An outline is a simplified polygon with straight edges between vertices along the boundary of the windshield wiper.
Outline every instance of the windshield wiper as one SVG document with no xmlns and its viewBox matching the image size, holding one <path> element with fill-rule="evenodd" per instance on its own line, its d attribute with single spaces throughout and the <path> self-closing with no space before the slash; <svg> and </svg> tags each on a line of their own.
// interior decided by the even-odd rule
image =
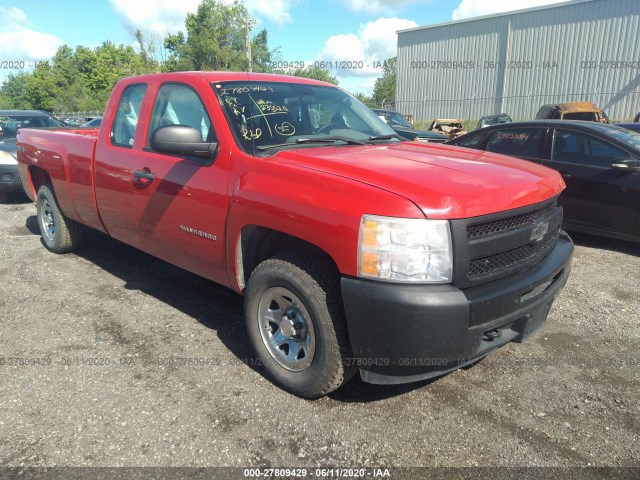
<svg viewBox="0 0 640 480">
<path fill-rule="evenodd" d="M 309 138 L 301 138 L 297 139 L 293 142 L 269 145 L 254 147 L 258 150 L 262 151 L 274 148 L 303 144 L 311 144 L 315 143 L 328 144 L 332 144 L 339 141 L 354 145 L 363 145 L 367 144 L 363 141 L 344 136 L 339 136 L 328 136 Z"/>
<path fill-rule="evenodd" d="M 387 135 L 369 136 L 368 141 L 389 140 L 395 138 L 401 140 L 405 140 L 404 138 L 397 134 L 385 134 Z"/>
</svg>

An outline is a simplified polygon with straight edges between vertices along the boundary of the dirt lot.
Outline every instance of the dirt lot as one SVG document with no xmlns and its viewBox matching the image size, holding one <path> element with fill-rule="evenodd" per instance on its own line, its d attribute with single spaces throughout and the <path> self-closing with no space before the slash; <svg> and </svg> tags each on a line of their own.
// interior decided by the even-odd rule
<svg viewBox="0 0 640 480">
<path fill-rule="evenodd" d="M 33 205 L 18 197 L 0 208 L 0 316 L 0 402 L 0 466 L 176 466 L 307 467 L 512 466 L 640 466 L 640 245 L 577 235 L 572 275 L 543 329 L 525 344 L 510 344 L 474 366 L 433 381 L 394 387 L 369 386 L 357 379 L 329 397 L 316 401 L 301 400 L 274 387 L 253 366 L 242 320 L 242 298 L 229 290 L 161 262 L 93 231 L 80 253 L 59 256 L 47 252 L 40 242 Z M 171 365 L 169 358 L 207 359 L 208 365 Z"/>
</svg>

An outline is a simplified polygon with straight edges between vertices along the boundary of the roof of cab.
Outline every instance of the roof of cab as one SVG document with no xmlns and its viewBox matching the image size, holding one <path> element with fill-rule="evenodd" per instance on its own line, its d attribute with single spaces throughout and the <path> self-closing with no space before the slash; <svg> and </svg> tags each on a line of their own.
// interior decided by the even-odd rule
<svg viewBox="0 0 640 480">
<path fill-rule="evenodd" d="M 164 73 L 143 75 L 135 77 L 129 77 L 127 81 L 136 80 L 155 80 L 166 81 L 177 80 L 195 77 L 203 78 L 210 83 L 219 82 L 235 81 L 276 82 L 292 82 L 305 84 L 336 87 L 335 85 L 317 80 L 304 77 L 289 76 L 285 75 L 258 73 L 219 71 L 189 71 L 187 72 L 170 72 Z"/>
</svg>

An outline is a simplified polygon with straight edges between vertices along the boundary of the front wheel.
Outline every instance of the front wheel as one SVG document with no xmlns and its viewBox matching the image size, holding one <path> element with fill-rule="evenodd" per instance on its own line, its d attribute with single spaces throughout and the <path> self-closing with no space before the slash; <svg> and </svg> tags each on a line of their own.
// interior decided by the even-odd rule
<svg viewBox="0 0 640 480">
<path fill-rule="evenodd" d="M 304 398 L 317 398 L 325 395 L 336 389 L 352 377 L 354 369 L 339 292 L 339 275 L 326 260 L 308 254 L 292 253 L 275 257 L 262 262 L 250 276 L 245 293 L 245 319 L 249 336 L 255 351 L 270 378 L 285 390 Z"/>
<path fill-rule="evenodd" d="M 81 225 L 65 216 L 61 211 L 59 207 L 51 184 L 44 185 L 39 188 L 36 200 L 38 225 L 40 230 L 43 242 L 47 249 L 55 253 L 66 253 L 77 249 L 81 242 L 82 236 Z"/>
</svg>

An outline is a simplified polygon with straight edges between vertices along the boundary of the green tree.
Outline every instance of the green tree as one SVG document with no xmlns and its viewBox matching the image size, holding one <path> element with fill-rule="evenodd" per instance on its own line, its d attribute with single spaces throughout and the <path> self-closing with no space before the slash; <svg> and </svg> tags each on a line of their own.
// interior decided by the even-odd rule
<svg viewBox="0 0 640 480">
<path fill-rule="evenodd" d="M 58 93 L 58 88 L 54 80 L 52 69 L 48 62 L 41 62 L 36 67 L 31 75 L 26 78 L 25 97 L 31 108 L 40 109 L 52 112 L 54 100 Z"/>
<path fill-rule="evenodd" d="M 117 46 L 111 42 L 107 41 L 97 48 L 91 49 L 80 45 L 74 50 L 66 45 L 61 46 L 50 61 L 38 62 L 33 71 L 9 76 L 0 89 L 4 105 L 9 104 L 12 108 L 25 109 L 32 108 L 58 112 L 71 111 L 103 110 L 113 88 L 119 79 L 124 77 L 157 71 L 159 67 L 147 57 L 135 51 L 131 46 L 121 45 Z"/>
<path fill-rule="evenodd" d="M 376 80 L 371 98 L 371 102 L 375 105 L 380 106 L 383 101 L 392 102 L 395 100 L 396 90 L 397 57 L 393 57 L 383 61 L 383 73 L 381 77 Z"/>
<path fill-rule="evenodd" d="M 228 5 L 218 0 L 203 0 L 199 5 L 196 12 L 188 14 L 185 21 L 186 34 L 182 32 L 166 36 L 164 46 L 170 53 L 165 66 L 169 70 L 225 70 L 246 71 L 248 67 L 246 40 L 252 21 L 244 4 L 238 1 Z M 256 71 L 267 71 L 272 53 L 268 48 L 268 38 L 267 31 L 263 29 L 251 39 L 252 62 Z"/>
<path fill-rule="evenodd" d="M 368 96 L 360 92 L 354 94 L 355 97 L 360 101 L 371 108 L 376 108 L 374 103 L 372 101 L 371 96 Z"/>
<path fill-rule="evenodd" d="M 23 109 L 31 107 L 27 104 L 26 95 L 26 80 L 31 74 L 27 72 L 21 72 L 17 74 L 9 74 L 7 78 L 4 82 L 0 90 L 0 94 L 5 99 L 5 103 L 9 105 L 7 108 L 16 109 Z"/>
<path fill-rule="evenodd" d="M 251 45 L 252 61 L 253 67 L 251 71 L 263 73 L 273 73 L 273 69 L 269 65 L 279 53 L 279 49 L 269 50 L 268 45 L 268 33 L 266 29 L 263 29 L 251 39 Z"/>
<path fill-rule="evenodd" d="M 338 81 L 337 77 L 333 76 L 329 71 L 323 68 L 313 65 L 309 65 L 304 68 L 298 68 L 291 72 L 277 72 L 300 77 L 302 77 L 314 79 L 338 85 Z"/>
</svg>

